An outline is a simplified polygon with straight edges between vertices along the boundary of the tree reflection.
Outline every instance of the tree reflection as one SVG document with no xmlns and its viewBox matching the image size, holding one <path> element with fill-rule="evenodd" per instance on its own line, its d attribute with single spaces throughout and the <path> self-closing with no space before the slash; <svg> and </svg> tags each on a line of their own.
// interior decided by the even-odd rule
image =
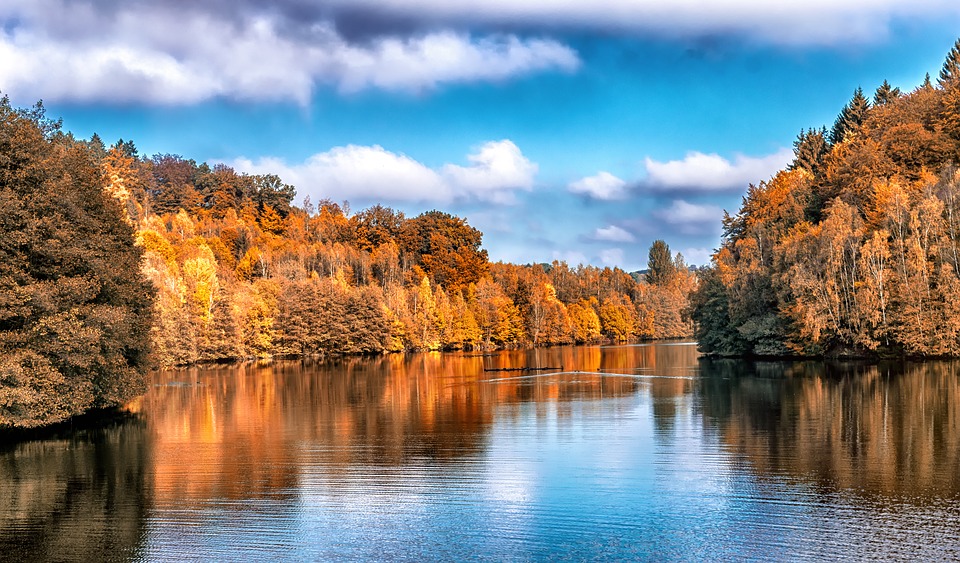
<svg viewBox="0 0 960 563">
<path fill-rule="evenodd" d="M 89 428 L 73 429 L 68 436 L 24 441 L 0 449 L 0 559 L 15 561 L 108 561 L 133 559 L 141 548 L 151 494 L 147 478 L 149 442 L 146 438 L 144 421 L 134 416 L 126 416 L 105 425 L 96 422 Z"/>
<path fill-rule="evenodd" d="M 757 471 L 766 474 L 783 474 L 815 481 L 829 487 L 913 499 L 934 498 L 960 494 L 960 396 L 960 362 L 867 365 L 808 362 L 798 363 L 754 363 L 727 361 L 703 361 L 700 385 L 704 416 L 718 428 L 724 446 L 746 458 Z"/>
<path fill-rule="evenodd" d="M 633 377 L 655 370 L 658 357 L 650 347 L 560 347 L 548 349 L 508 351 L 491 354 L 445 354 L 433 353 L 345 359 L 328 362 L 299 361 L 245 364 L 201 369 L 172 370 L 156 374 L 155 385 L 139 406 L 148 418 L 155 442 L 156 460 L 154 476 L 158 503 L 215 498 L 231 499 L 278 498 L 295 494 L 304 467 L 323 466 L 327 472 L 348 471 L 360 467 L 385 467 L 416 463 L 449 463 L 482 455 L 495 414 L 502 405 L 600 399 L 636 393 L 641 381 Z M 564 370 L 524 371 L 483 371 L 545 367 Z M 683 353 L 696 355 L 692 346 Z"/>
</svg>

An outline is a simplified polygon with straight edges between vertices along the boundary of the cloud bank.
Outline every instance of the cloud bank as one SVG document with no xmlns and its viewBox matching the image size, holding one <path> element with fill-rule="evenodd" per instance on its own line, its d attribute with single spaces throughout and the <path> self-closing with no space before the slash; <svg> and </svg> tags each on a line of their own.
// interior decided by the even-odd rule
<svg viewBox="0 0 960 563">
<path fill-rule="evenodd" d="M 951 0 L 914 0 L 908 3 L 897 0 L 810 0 L 801 2 L 796 0 L 714 0 L 707 2 L 700 0 L 610 0 L 601 4 L 563 0 L 422 0 L 412 3 L 404 0 L 330 0 L 332 14 L 342 20 L 359 21 L 359 14 L 377 14 L 377 25 L 381 27 L 392 19 L 405 24 L 462 26 L 484 24 L 490 26 L 569 30 L 581 30 L 676 37 L 740 36 L 749 40 L 780 45 L 830 45 L 869 42 L 884 38 L 896 20 L 954 17 L 960 13 L 960 6 Z"/>
<path fill-rule="evenodd" d="M 723 210 L 717 206 L 696 204 L 681 200 L 674 200 L 669 207 L 653 211 L 652 215 L 666 224 L 675 232 L 686 235 L 700 235 L 719 231 Z"/>
<path fill-rule="evenodd" d="M 581 62 L 574 50 L 553 39 L 523 38 L 505 32 L 476 36 L 467 31 L 443 29 L 409 35 L 383 35 L 364 42 L 349 42 L 329 19 L 294 21 L 292 15 L 252 4 L 222 11 L 176 2 L 68 2 L 64 0 L 13 0 L 0 7 L 0 88 L 17 98 L 63 101 L 143 102 L 157 104 L 192 104 L 216 97 L 258 101 L 290 100 L 306 105 L 316 85 L 330 85 L 345 94 L 371 88 L 415 93 L 445 84 L 484 81 L 499 81 L 536 72 L 576 70 Z"/>
<path fill-rule="evenodd" d="M 572 193 L 584 195 L 593 199 L 608 201 L 625 199 L 628 195 L 627 184 L 625 181 L 605 171 L 601 171 L 596 175 L 583 178 L 573 182 L 568 185 L 568 190 Z"/>
<path fill-rule="evenodd" d="M 314 3 L 301 0 L 208 0 L 203 2 L 128 0 L 7 0 L 0 4 L 0 90 L 26 101 L 42 97 L 53 101 L 171 104 L 191 104 L 217 97 L 246 101 L 291 100 L 305 105 L 316 87 L 325 86 L 349 93 L 372 88 L 416 93 L 446 84 L 505 80 L 533 73 L 576 70 L 582 64 L 576 52 L 561 39 L 566 34 L 610 34 L 659 39 L 730 37 L 775 45 L 837 45 L 882 40 L 898 22 L 960 17 L 960 6 L 952 0 L 852 0 L 848 1 L 688 0 L 611 0 L 599 8 L 594 3 L 563 0 L 329 0 Z"/>
<path fill-rule="evenodd" d="M 793 153 L 791 149 L 784 148 L 773 154 L 761 157 L 735 156 L 732 162 L 716 154 L 706 154 L 695 151 L 690 152 L 681 160 L 661 162 L 648 158 L 644 159 L 648 177 L 643 183 L 646 187 L 656 190 L 677 190 L 697 192 L 724 191 L 744 191 L 749 184 L 768 179 L 779 170 L 788 165 L 793 160 Z"/>
<path fill-rule="evenodd" d="M 289 164 L 281 159 L 269 157 L 253 160 L 241 158 L 230 163 L 237 171 L 254 174 L 274 173 L 295 186 L 299 197 L 308 196 L 314 201 L 322 199 L 386 202 L 414 202 L 447 204 L 456 201 L 479 201 L 497 204 L 513 204 L 516 191 L 531 191 L 539 166 L 527 159 L 511 140 L 486 142 L 467 157 L 468 165 L 446 164 L 437 171 L 405 155 L 391 152 L 380 146 L 347 145 L 316 154 L 298 164 Z"/>
</svg>

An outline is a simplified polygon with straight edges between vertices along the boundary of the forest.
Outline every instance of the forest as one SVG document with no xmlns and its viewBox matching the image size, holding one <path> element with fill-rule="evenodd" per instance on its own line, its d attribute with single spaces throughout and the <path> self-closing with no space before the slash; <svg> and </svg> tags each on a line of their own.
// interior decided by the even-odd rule
<svg viewBox="0 0 960 563">
<path fill-rule="evenodd" d="M 98 136 L 79 140 L 46 117 L 42 104 L 30 109 L 13 108 L 5 97 L 0 102 L 0 336 L 0 425 L 32 426 L 63 419 L 93 407 L 116 405 L 143 391 L 146 369 L 203 362 L 249 358 L 344 355 L 436 350 L 474 350 L 690 336 L 693 328 L 686 309 L 697 275 L 660 239 L 650 247 L 650 268 L 646 274 L 559 262 L 522 265 L 489 262 L 480 231 L 461 218 L 434 209 L 411 218 L 382 204 L 353 212 L 347 202 L 319 201 L 294 205 L 295 188 L 275 175 L 247 175 L 219 163 L 212 166 L 171 154 L 140 155 L 133 142 L 121 140 L 107 147 Z"/>
<path fill-rule="evenodd" d="M 384 353 L 422 350 L 469 350 L 617 340 L 690 336 L 693 327 L 684 314 L 695 276 L 662 240 L 651 246 L 655 273 L 643 280 L 617 268 L 571 267 L 564 263 L 521 265 L 490 263 L 482 246 L 482 234 L 463 219 L 434 209 L 411 218 L 382 204 L 351 213 L 348 204 L 325 200 L 292 206 L 295 189 L 273 175 L 249 176 L 222 165 L 212 167 L 171 155 L 139 157 L 131 142 L 120 142 L 106 149 L 96 138 L 88 143 L 109 180 L 106 189 L 124 205 L 144 254 L 142 271 L 158 292 L 152 338 L 155 359 L 162 366 L 232 358 Z"/>
<path fill-rule="evenodd" d="M 709 267 L 701 270 L 698 288 L 691 297 L 691 313 L 696 324 L 695 335 L 703 351 L 721 355 L 905 357 L 958 356 L 960 350 L 960 127 L 960 39 L 948 54 L 935 85 L 928 74 L 922 85 L 907 94 L 884 81 L 869 99 L 859 87 L 831 127 L 805 130 L 796 138 L 793 162 L 768 181 L 750 186 L 737 213 L 724 216 L 722 241 Z"/>
</svg>

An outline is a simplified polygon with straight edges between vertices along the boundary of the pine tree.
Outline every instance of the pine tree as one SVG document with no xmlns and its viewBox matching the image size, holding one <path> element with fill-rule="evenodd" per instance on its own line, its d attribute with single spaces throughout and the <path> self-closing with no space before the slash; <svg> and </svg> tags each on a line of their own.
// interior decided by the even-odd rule
<svg viewBox="0 0 960 563">
<path fill-rule="evenodd" d="M 942 67 L 939 75 L 938 84 L 943 88 L 951 87 L 960 76 L 960 39 L 957 39 L 954 45 L 948 53 Z"/>
<path fill-rule="evenodd" d="M 676 275 L 676 268 L 669 247 L 665 241 L 657 239 L 653 242 L 650 248 L 648 256 L 648 272 L 646 276 L 647 281 L 652 285 L 665 285 L 672 281 Z"/>
<path fill-rule="evenodd" d="M 831 144 L 836 144 L 842 141 L 848 134 L 856 132 L 860 127 L 865 119 L 870 107 L 870 102 L 863 94 L 862 88 L 858 87 L 855 91 L 853 97 L 843 108 L 834 125 L 830 135 L 830 140 Z"/>
<path fill-rule="evenodd" d="M 885 79 L 881 86 L 877 88 L 873 99 L 874 106 L 884 105 L 898 99 L 901 95 L 901 90 L 897 87 L 892 87 Z"/>
<path fill-rule="evenodd" d="M 822 167 L 824 157 L 829 153 L 829 147 L 826 137 L 826 129 L 823 127 L 819 129 L 809 129 L 800 132 L 793 144 L 795 157 L 793 162 L 789 166 L 789 170 L 805 169 L 815 176 L 819 173 Z"/>
</svg>

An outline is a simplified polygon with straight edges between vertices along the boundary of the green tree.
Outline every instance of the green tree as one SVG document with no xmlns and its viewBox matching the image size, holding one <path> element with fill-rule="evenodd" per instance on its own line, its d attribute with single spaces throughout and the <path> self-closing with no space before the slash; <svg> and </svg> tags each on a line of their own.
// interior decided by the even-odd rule
<svg viewBox="0 0 960 563">
<path fill-rule="evenodd" d="M 739 355 L 748 351 L 748 344 L 736 327 L 730 315 L 730 305 L 726 288 L 721 279 L 718 269 L 715 265 L 701 269 L 699 273 L 699 285 L 690 297 L 690 314 L 694 321 L 694 336 L 701 351 L 727 356 Z"/>
<path fill-rule="evenodd" d="M 665 241 L 658 239 L 653 242 L 649 250 L 648 257 L 648 271 L 646 275 L 646 280 L 653 285 L 666 285 L 674 279 L 677 273 L 675 263 L 669 247 Z"/>
<path fill-rule="evenodd" d="M 901 90 L 897 87 L 892 87 L 887 80 L 884 80 L 880 87 L 878 87 L 874 95 L 873 102 L 874 106 L 881 106 L 889 103 L 897 99 L 901 96 Z"/>
<path fill-rule="evenodd" d="M 942 88 L 947 88 L 953 86 L 960 77 L 960 38 L 958 38 L 948 53 L 939 74 L 938 83 Z"/>
<path fill-rule="evenodd" d="M 825 157 L 829 151 L 826 135 L 826 128 L 810 129 L 801 131 L 794 143 L 794 161 L 788 166 L 789 170 L 803 169 L 815 176 L 820 175 Z"/>
<path fill-rule="evenodd" d="M 858 132 L 865 119 L 870 108 L 870 103 L 863 93 L 862 88 L 858 87 L 850 101 L 844 106 L 836 120 L 830 134 L 830 142 L 834 145 L 844 140 L 847 135 L 853 133 Z"/>
<path fill-rule="evenodd" d="M 32 427 L 57 422 L 90 409 L 121 404 L 145 391 L 144 373 L 148 366 L 149 337 L 154 290 L 140 275 L 141 249 L 134 245 L 133 231 L 119 202 L 103 191 L 107 182 L 88 145 L 59 132 L 59 125 L 46 119 L 40 105 L 32 111 L 14 110 L 5 96 L 0 102 L 0 236 L 0 426 Z"/>
</svg>

